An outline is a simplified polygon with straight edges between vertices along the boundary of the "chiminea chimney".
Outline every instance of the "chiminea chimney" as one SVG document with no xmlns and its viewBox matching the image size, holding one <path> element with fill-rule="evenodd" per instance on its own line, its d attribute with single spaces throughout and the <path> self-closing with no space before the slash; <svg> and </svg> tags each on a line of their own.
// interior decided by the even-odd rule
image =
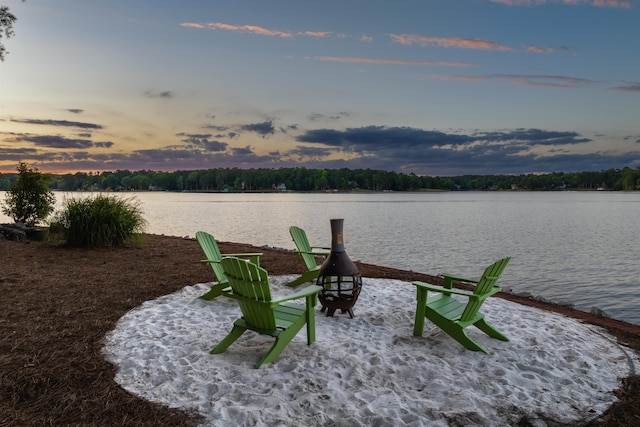
<svg viewBox="0 0 640 427">
<path fill-rule="evenodd" d="M 336 310 L 340 309 L 342 313 L 347 312 L 352 319 L 354 315 L 352 309 L 356 302 L 362 287 L 362 280 L 357 267 L 349 258 L 344 249 L 343 230 L 343 219 L 330 219 L 332 233 L 331 252 L 320 267 L 316 284 L 324 287 L 319 294 L 319 299 L 322 305 L 321 311 L 327 310 L 327 316 L 333 316 Z"/>
</svg>

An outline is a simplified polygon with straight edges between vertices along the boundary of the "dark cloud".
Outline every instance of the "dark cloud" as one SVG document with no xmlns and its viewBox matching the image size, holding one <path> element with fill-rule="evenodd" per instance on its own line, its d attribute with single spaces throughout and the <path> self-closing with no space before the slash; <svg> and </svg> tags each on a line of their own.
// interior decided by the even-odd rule
<svg viewBox="0 0 640 427">
<path fill-rule="evenodd" d="M 509 132 L 497 132 L 479 133 L 476 135 L 486 140 L 499 142 L 504 141 L 521 141 L 527 143 L 527 145 L 535 144 L 540 145 L 556 145 L 577 144 L 589 142 L 592 139 L 580 137 L 577 132 L 565 132 L 547 131 L 536 129 L 517 129 Z"/>
<path fill-rule="evenodd" d="M 640 158 L 640 154 L 636 153 L 620 156 L 599 154 L 587 155 L 568 155 L 566 148 L 592 141 L 574 132 L 560 132 L 535 129 L 521 129 L 499 132 L 477 132 L 473 134 L 449 133 L 405 127 L 368 126 L 343 130 L 327 129 L 310 130 L 296 138 L 300 142 L 312 144 L 309 148 L 299 147 L 282 154 L 306 158 L 313 162 L 325 163 L 323 167 L 329 167 L 327 162 L 320 162 L 333 153 L 340 152 L 349 154 L 348 167 L 353 168 L 359 167 L 419 173 L 433 175 L 524 173 L 544 171 L 577 171 L 611 167 L 618 168 L 637 163 Z M 531 148 L 544 145 L 553 154 L 545 157 L 533 154 Z M 332 164 L 342 165 L 342 161 Z"/>
<path fill-rule="evenodd" d="M 6 161 L 14 161 L 18 162 L 23 161 L 25 157 L 32 158 L 38 154 L 37 150 L 33 148 L 21 148 L 17 149 L 4 147 L 0 147 L 0 158 Z"/>
<path fill-rule="evenodd" d="M 308 130 L 297 137 L 298 145 L 287 151 L 272 150 L 266 155 L 257 154 L 251 146 L 232 147 L 209 133 L 179 133 L 180 143 L 173 146 L 123 153 L 92 153 L 91 147 L 110 147 L 112 143 L 98 143 L 87 140 L 40 136 L 36 137 L 8 134 L 17 140 L 30 141 L 41 147 L 56 148 L 55 153 L 48 150 L 7 148 L 0 145 L 0 158 L 14 161 L 27 160 L 44 171 L 123 169 L 186 170 L 229 167 L 250 168 L 286 167 L 376 169 L 440 176 L 472 174 L 515 174 L 558 171 L 567 172 L 589 171 L 640 165 L 640 150 L 622 155 L 605 152 L 586 154 L 572 154 L 573 149 L 592 140 L 572 131 L 552 131 L 540 129 L 520 129 L 486 132 L 447 132 L 405 127 L 367 126 L 340 130 L 324 128 Z M 638 136 L 634 135 L 631 140 L 640 143 Z"/>
<path fill-rule="evenodd" d="M 94 142 L 94 146 L 97 147 L 106 148 L 110 148 L 113 146 L 113 142 L 107 141 L 105 142 Z"/>
<path fill-rule="evenodd" d="M 80 114 L 84 112 L 84 110 L 82 109 L 67 109 L 68 112 L 76 114 Z"/>
<path fill-rule="evenodd" d="M 239 148 L 232 148 L 232 154 L 235 156 L 245 156 L 254 155 L 254 153 L 250 146 L 245 146 L 247 147 Z"/>
<path fill-rule="evenodd" d="M 205 125 L 201 127 L 204 129 L 209 129 L 214 130 L 219 132 L 223 132 L 227 130 L 229 128 L 225 126 L 213 125 Z"/>
<path fill-rule="evenodd" d="M 285 154 L 289 155 L 298 156 L 303 158 L 322 159 L 328 156 L 334 152 L 334 150 L 329 148 L 300 146 L 298 146 L 294 149 L 290 150 Z"/>
<path fill-rule="evenodd" d="M 87 129 L 100 129 L 104 128 L 100 125 L 91 123 L 75 122 L 63 120 L 51 120 L 29 119 L 20 120 L 18 119 L 12 119 L 12 121 L 20 123 L 40 125 L 72 127 Z"/>
<path fill-rule="evenodd" d="M 332 129 L 325 129 L 309 130 L 295 139 L 300 142 L 318 143 L 350 150 L 361 151 L 389 148 L 400 149 L 420 146 L 425 147 L 465 144 L 476 139 L 465 135 L 448 134 L 438 131 L 432 131 L 406 127 L 367 126 L 359 128 L 349 128 L 344 131 L 340 131 Z"/>
<path fill-rule="evenodd" d="M 17 141 L 30 142 L 38 146 L 62 149 L 76 149 L 89 148 L 94 146 L 94 142 L 84 139 L 72 139 L 59 136 L 53 136 L 39 135 L 37 136 L 22 136 L 17 138 Z"/>
<path fill-rule="evenodd" d="M 144 92 L 144 96 L 150 98 L 174 98 L 175 96 L 173 92 L 171 91 L 154 92 L 154 91 L 149 90 Z"/>
<path fill-rule="evenodd" d="M 640 83 L 629 83 L 629 84 L 613 87 L 612 89 L 619 91 L 625 92 L 636 93 L 640 93 Z"/>
<path fill-rule="evenodd" d="M 334 115 L 327 115 L 319 113 L 313 113 L 308 117 L 310 121 L 327 120 L 333 121 L 338 120 L 344 117 L 348 117 L 350 115 L 346 112 L 339 112 L 338 114 Z"/>
<path fill-rule="evenodd" d="M 214 152 L 223 152 L 227 150 L 228 145 L 227 143 L 209 139 L 213 136 L 210 134 L 190 134 L 180 133 L 176 135 L 183 137 L 182 142 L 203 148 L 207 151 Z"/>
<path fill-rule="evenodd" d="M 275 133 L 275 128 L 272 121 L 264 121 L 266 122 L 250 124 L 242 125 L 239 128 L 244 131 L 254 132 L 264 137 L 271 135 Z"/>
<path fill-rule="evenodd" d="M 441 149 L 445 147 L 458 147 L 462 149 L 477 149 L 481 151 L 486 151 L 488 145 L 509 143 L 519 147 L 528 147 L 536 145 L 555 145 L 578 144 L 592 141 L 587 138 L 583 138 L 575 132 L 564 132 L 546 131 L 535 129 L 517 129 L 512 131 L 496 132 L 478 132 L 470 135 L 455 133 L 449 133 L 405 127 L 368 126 L 359 128 L 349 128 L 343 131 L 332 129 L 325 129 L 309 130 L 295 139 L 300 142 L 311 143 L 317 143 L 358 152 L 389 150 L 400 151 L 410 149 Z"/>
<path fill-rule="evenodd" d="M 114 143 L 110 141 L 102 141 L 96 142 L 86 139 L 68 138 L 56 135 L 41 135 L 19 134 L 8 134 L 13 136 L 13 142 L 29 142 L 39 147 L 43 147 L 59 149 L 84 149 L 93 147 L 106 148 L 113 147 Z"/>
</svg>

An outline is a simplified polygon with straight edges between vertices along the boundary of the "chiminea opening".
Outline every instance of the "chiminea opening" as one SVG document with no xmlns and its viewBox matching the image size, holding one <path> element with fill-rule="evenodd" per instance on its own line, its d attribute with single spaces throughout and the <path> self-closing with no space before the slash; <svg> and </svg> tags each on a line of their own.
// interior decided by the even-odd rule
<svg viewBox="0 0 640 427">
<path fill-rule="evenodd" d="M 362 287 L 362 279 L 357 267 L 349 258 L 344 250 L 343 229 L 343 219 L 330 219 L 332 236 L 331 252 L 320 267 L 316 284 L 324 288 L 319 292 L 318 297 L 322 305 L 322 312 L 327 311 L 327 316 L 333 316 L 336 310 L 340 309 L 342 313 L 348 313 L 351 319 L 353 316 L 353 307 L 356 302 Z"/>
</svg>

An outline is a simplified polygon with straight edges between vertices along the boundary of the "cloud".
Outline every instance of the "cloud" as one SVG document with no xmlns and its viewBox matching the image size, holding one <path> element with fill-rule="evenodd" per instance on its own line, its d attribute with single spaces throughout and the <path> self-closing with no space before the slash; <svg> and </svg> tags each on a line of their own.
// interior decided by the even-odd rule
<svg viewBox="0 0 640 427">
<path fill-rule="evenodd" d="M 429 61 L 423 60 L 403 60 L 397 59 L 375 58 L 351 57 L 338 57 L 316 56 L 314 57 L 305 57 L 308 59 L 323 61 L 327 61 L 351 63 L 387 64 L 388 65 L 409 65 L 432 66 L 470 67 L 476 66 L 478 65 L 466 62 Z"/>
<path fill-rule="evenodd" d="M 292 38 L 294 33 L 267 29 L 263 27 L 252 25 L 234 25 L 215 22 L 213 23 L 200 24 L 188 23 L 181 23 L 182 26 L 194 28 L 207 28 L 228 31 L 232 31 L 255 34 L 259 35 L 286 38 Z"/>
<path fill-rule="evenodd" d="M 333 153 L 333 149 L 329 148 L 318 147 L 298 146 L 291 150 L 287 151 L 287 156 L 294 156 L 300 158 L 319 160 L 323 159 L 329 156 Z"/>
<path fill-rule="evenodd" d="M 268 153 L 263 155 L 250 146 L 233 146 L 209 132 L 184 132 L 176 134 L 181 143 L 154 149 L 143 149 L 130 152 L 114 152 L 94 149 L 112 147 L 113 143 L 49 136 L 17 135 L 5 132 L 11 139 L 4 138 L 4 146 L 0 141 L 0 157 L 5 162 L 28 161 L 44 171 L 51 172 L 111 170 L 118 169 L 172 171 L 231 167 L 244 168 L 262 168 L 285 167 L 375 169 L 440 176 L 471 174 L 514 174 L 557 171 L 576 172 L 640 165 L 640 146 L 634 151 L 624 154 L 603 151 L 583 154 L 596 140 L 607 139 L 606 135 L 595 136 L 595 140 L 577 132 L 526 128 L 491 131 L 445 131 L 406 127 L 371 125 L 344 129 L 330 128 L 300 129 L 289 137 L 297 144 L 288 150 L 263 147 Z M 273 121 L 233 126 L 242 131 L 254 132 L 264 136 L 276 133 Z M 316 122 L 332 123 L 349 113 L 341 112 L 331 116 L 315 113 Z M 18 149 L 8 143 L 30 141 L 35 147 Z M 629 135 L 626 140 L 640 144 L 639 135 Z"/>
<path fill-rule="evenodd" d="M 361 42 L 370 43 L 374 40 L 372 36 L 366 35 L 364 35 L 364 34 L 360 36 L 360 40 Z"/>
<path fill-rule="evenodd" d="M 497 42 L 486 40 L 466 38 L 460 38 L 450 37 L 446 38 L 434 37 L 430 37 L 413 34 L 388 34 L 394 42 L 405 45 L 411 45 L 416 44 L 422 46 L 426 46 L 433 45 L 447 48 L 451 47 L 467 49 L 481 50 L 512 51 L 513 49 Z"/>
<path fill-rule="evenodd" d="M 190 134 L 180 133 L 176 136 L 184 137 L 181 141 L 194 146 L 203 148 L 209 152 L 222 152 L 226 151 L 228 147 L 227 143 L 209 139 L 213 136 L 210 134 Z"/>
<path fill-rule="evenodd" d="M 0 158 L 6 161 L 23 161 L 25 157 L 32 158 L 38 154 L 37 149 L 33 148 L 16 148 L 0 147 Z"/>
<path fill-rule="evenodd" d="M 80 114 L 84 112 L 84 110 L 82 109 L 67 109 L 68 112 L 76 114 Z"/>
<path fill-rule="evenodd" d="M 30 142 L 37 146 L 61 149 L 83 149 L 92 147 L 109 148 L 114 144 L 111 142 L 99 142 L 95 143 L 89 140 L 83 139 L 73 139 L 60 136 L 42 135 L 33 136 L 27 135 L 17 136 L 16 141 L 25 142 Z"/>
<path fill-rule="evenodd" d="M 639 153 L 632 153 L 621 156 L 610 154 L 570 154 L 568 147 L 582 145 L 592 140 L 573 132 L 564 132 L 535 129 L 519 129 L 507 131 L 465 133 L 451 133 L 407 127 L 366 126 L 358 128 L 349 128 L 345 130 L 321 129 L 310 130 L 297 137 L 297 141 L 309 145 L 296 147 L 283 155 L 302 157 L 318 164 L 337 154 L 347 155 L 347 167 L 354 168 L 358 167 L 420 173 L 449 175 L 472 174 L 526 173 L 544 170 L 552 171 L 556 170 L 571 171 L 592 170 L 599 165 L 618 168 L 637 162 Z"/>
<path fill-rule="evenodd" d="M 73 127 L 85 129 L 100 129 L 104 128 L 100 125 L 91 123 L 75 122 L 64 120 L 51 120 L 29 119 L 12 119 L 11 121 L 19 123 L 27 124 L 40 125 L 55 126 L 68 127 Z"/>
<path fill-rule="evenodd" d="M 508 132 L 484 132 L 476 134 L 484 140 L 497 142 L 506 141 L 520 141 L 524 142 L 528 145 L 572 145 L 590 142 L 591 139 L 582 137 L 576 132 L 568 132 L 548 131 L 537 129 L 518 129 Z"/>
<path fill-rule="evenodd" d="M 171 99 L 169 98 L 174 98 L 175 94 L 171 91 L 154 92 L 150 90 L 148 90 L 144 92 L 144 96 L 150 98 L 166 98 Z"/>
<path fill-rule="evenodd" d="M 295 139 L 299 142 L 312 143 L 319 143 L 323 145 L 352 150 L 362 153 L 369 151 L 385 150 L 392 149 L 396 150 L 427 149 L 451 149 L 456 150 L 462 148 L 476 151 L 481 144 L 486 148 L 491 145 L 503 145 L 507 143 L 517 144 L 518 147 L 529 147 L 537 145 L 572 145 L 589 142 L 589 138 L 582 138 L 575 132 L 567 132 L 547 131 L 536 129 L 518 129 L 510 131 L 494 132 L 479 132 L 468 135 L 407 127 L 368 126 L 357 128 L 348 128 L 344 131 L 332 129 L 323 129 L 309 130 Z"/>
<path fill-rule="evenodd" d="M 115 143 L 108 141 L 104 141 L 106 142 L 94 142 L 94 146 L 96 147 L 103 148 L 111 148 L 114 144 Z"/>
<path fill-rule="evenodd" d="M 321 38 L 329 37 L 335 33 L 328 31 L 315 31 L 309 30 L 296 32 L 276 30 L 270 29 L 255 25 L 236 25 L 217 22 L 202 24 L 185 22 L 180 24 L 181 26 L 189 28 L 204 29 L 208 28 L 210 29 L 245 33 L 282 38 L 292 38 L 297 35 L 306 37 Z M 335 36 L 340 37 L 340 35 Z"/>
<path fill-rule="evenodd" d="M 613 87 L 612 89 L 619 91 L 625 92 L 636 93 L 640 93 L 640 83 L 630 83 L 625 85 Z"/>
<path fill-rule="evenodd" d="M 227 126 L 211 125 L 203 125 L 202 128 L 205 129 L 210 129 L 215 130 L 219 132 L 223 132 L 227 130 L 228 128 Z"/>
<path fill-rule="evenodd" d="M 306 36 L 318 38 L 322 38 L 329 37 L 332 33 L 333 32 L 319 31 L 305 31 L 303 32 L 297 33 L 304 36 Z"/>
<path fill-rule="evenodd" d="M 486 81 L 492 79 L 499 79 L 506 80 L 516 85 L 537 87 L 556 88 L 577 88 L 594 82 L 586 79 L 568 76 L 550 75 L 499 75 L 477 76 L 447 75 L 430 75 L 422 77 L 443 80 L 470 81 Z"/>
<path fill-rule="evenodd" d="M 571 50 L 567 47 L 565 47 L 547 48 L 539 46 L 529 45 L 530 46 L 525 46 L 525 49 L 530 52 L 543 54 L 547 54 L 562 53 L 568 52 Z"/>
<path fill-rule="evenodd" d="M 509 6 L 530 6 L 534 5 L 537 6 L 549 3 L 560 3 L 566 5 L 579 5 L 584 4 L 599 7 L 631 9 L 632 5 L 630 0 L 489 0 L 492 2 L 502 4 Z"/>
<path fill-rule="evenodd" d="M 240 147 L 232 148 L 232 154 L 235 156 L 250 156 L 254 155 L 254 153 L 250 146 L 245 146 L 247 147 Z"/>
<path fill-rule="evenodd" d="M 272 121 L 267 121 L 260 123 L 248 124 L 239 126 L 240 129 L 244 131 L 248 131 L 257 133 L 263 137 L 270 135 L 275 133 L 275 128 Z"/>
<path fill-rule="evenodd" d="M 506 79 L 517 85 L 553 88 L 574 88 L 584 84 L 591 83 L 591 81 L 581 78 L 567 76 L 551 75 L 495 75 L 494 78 Z"/>
<path fill-rule="evenodd" d="M 328 120 L 335 121 L 333 120 L 338 120 L 345 117 L 349 117 L 349 113 L 345 112 L 340 112 L 336 114 L 329 116 L 319 113 L 312 113 L 308 118 L 312 121 Z"/>
</svg>

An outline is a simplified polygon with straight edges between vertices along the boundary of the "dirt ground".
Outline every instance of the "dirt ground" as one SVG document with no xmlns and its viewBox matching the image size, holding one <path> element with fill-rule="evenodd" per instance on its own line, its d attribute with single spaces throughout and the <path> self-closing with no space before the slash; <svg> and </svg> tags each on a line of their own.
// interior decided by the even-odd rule
<svg viewBox="0 0 640 427">
<path fill-rule="evenodd" d="M 196 240 L 148 234 L 142 244 L 124 247 L 89 250 L 67 248 L 42 242 L 17 242 L 0 239 L 0 426 L 180 426 L 197 425 L 198 416 L 151 403 L 129 394 L 114 381 L 115 368 L 102 357 L 103 338 L 124 313 L 146 301 L 193 284 L 214 281 L 210 267 L 198 263 L 204 257 Z M 640 352 L 640 327 L 563 307 L 500 293 L 500 297 L 558 312 L 605 327 L 623 343 Z M 640 426 L 640 376 L 627 378 L 618 393 L 621 400 L 592 426 Z M 263 252 L 260 263 L 273 275 L 299 273 L 305 269 L 301 258 L 289 251 L 223 242 L 219 242 L 222 253 Z M 438 284 L 440 279 L 428 275 L 357 263 L 363 277 L 391 278 L 409 281 L 416 279 Z M 520 426 L 530 425 L 525 419 Z"/>
</svg>

